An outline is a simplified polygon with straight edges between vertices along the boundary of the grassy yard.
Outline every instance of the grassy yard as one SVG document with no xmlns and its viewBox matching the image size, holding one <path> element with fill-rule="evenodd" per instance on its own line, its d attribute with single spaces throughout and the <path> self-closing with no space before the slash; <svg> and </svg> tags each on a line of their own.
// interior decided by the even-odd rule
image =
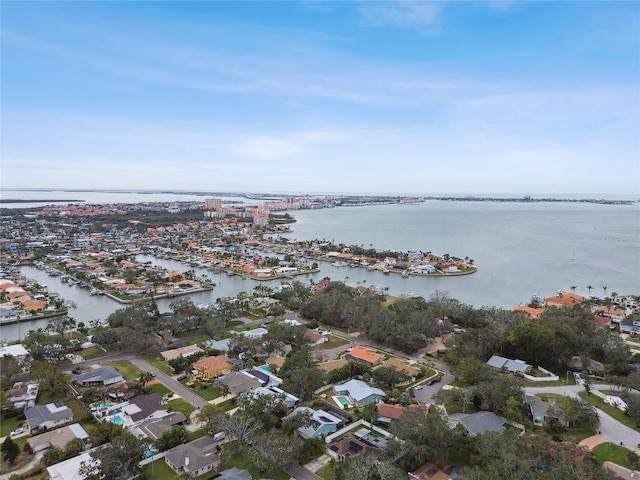
<svg viewBox="0 0 640 480">
<path fill-rule="evenodd" d="M 315 348 L 323 350 L 337 348 L 351 343 L 350 341 L 335 335 L 328 335 L 329 341 Z"/>
<path fill-rule="evenodd" d="M 172 480 L 176 478 L 177 474 L 167 465 L 165 459 L 161 458 L 145 466 L 145 471 L 148 477 L 157 480 Z M 212 474 L 209 471 L 208 474 Z"/>
<path fill-rule="evenodd" d="M 173 375 L 173 373 L 162 356 L 159 354 L 147 352 L 140 356 L 145 360 L 164 373 L 168 375 Z"/>
<path fill-rule="evenodd" d="M 184 343 L 184 346 L 195 345 L 211 340 L 211 337 L 208 335 L 204 335 L 197 338 L 188 341 Z"/>
<path fill-rule="evenodd" d="M 78 354 L 86 360 L 90 360 L 102 357 L 106 355 L 107 355 L 107 353 L 100 349 L 96 347 L 91 347 L 83 350 L 78 353 Z"/>
<path fill-rule="evenodd" d="M 191 432 L 192 431 L 187 432 L 187 438 L 189 442 L 195 440 L 204 436 L 208 433 L 206 428 L 204 428 Z"/>
<path fill-rule="evenodd" d="M 236 398 L 232 398 L 228 400 L 226 400 L 218 404 L 218 406 L 222 411 L 226 412 L 233 409 L 237 407 L 237 403 Z"/>
<path fill-rule="evenodd" d="M 336 464 L 332 462 L 319 469 L 316 473 L 319 476 L 325 480 L 335 480 L 336 476 L 335 477 L 335 472 Z"/>
<path fill-rule="evenodd" d="M 184 413 L 187 418 L 189 418 L 191 413 L 195 410 L 195 407 L 190 404 L 184 400 L 180 398 L 180 399 L 171 400 L 167 403 L 167 407 L 176 412 L 180 411 Z"/>
<path fill-rule="evenodd" d="M 597 446 L 593 449 L 593 453 L 600 462 L 609 461 L 628 468 L 632 468 L 628 461 L 626 459 L 627 454 L 631 451 L 626 448 L 612 443 L 608 442 Z"/>
<path fill-rule="evenodd" d="M 232 320 L 226 323 L 226 327 L 229 328 L 244 324 L 244 322 L 240 320 Z"/>
<path fill-rule="evenodd" d="M 627 426 L 637 431 L 636 420 L 628 416 L 620 410 L 605 403 L 603 399 L 595 395 L 589 395 L 585 392 L 579 392 L 579 396 L 584 400 L 599 408 L 612 417 Z"/>
<path fill-rule="evenodd" d="M 127 360 L 114 360 L 116 361 L 107 362 L 106 364 L 110 365 L 121 373 L 123 377 L 127 380 L 134 380 L 140 377 L 140 375 L 142 372 L 139 368 L 129 361 Z"/>
<path fill-rule="evenodd" d="M 5 419 L 3 416 L 0 423 L 0 436 L 3 437 L 8 436 L 11 432 L 24 424 L 25 422 L 23 415 L 21 415 L 14 417 Z"/>
<path fill-rule="evenodd" d="M 216 387 L 211 383 L 204 383 L 196 380 L 193 384 L 194 384 L 193 392 L 200 396 L 204 399 L 208 401 L 218 398 L 222 395 L 222 390 Z"/>
<path fill-rule="evenodd" d="M 171 392 L 171 390 L 167 387 L 160 383 L 156 383 L 148 387 L 148 394 L 151 394 L 156 393 L 162 395 L 164 395 Z"/>
</svg>

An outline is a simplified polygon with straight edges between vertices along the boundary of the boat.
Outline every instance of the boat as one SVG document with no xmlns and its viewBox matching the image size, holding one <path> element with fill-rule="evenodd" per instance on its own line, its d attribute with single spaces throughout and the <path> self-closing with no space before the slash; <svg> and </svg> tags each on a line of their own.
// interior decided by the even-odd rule
<svg viewBox="0 0 640 480">
<path fill-rule="evenodd" d="M 382 271 L 383 274 L 388 274 L 391 272 L 387 269 L 385 267 Z"/>
<path fill-rule="evenodd" d="M 401 275 L 404 279 L 405 278 L 409 277 L 409 273 L 406 269 Z"/>
<path fill-rule="evenodd" d="M 97 288 L 92 288 L 90 291 L 90 295 L 98 295 L 100 294 L 100 290 L 96 289 Z"/>
<path fill-rule="evenodd" d="M 348 265 L 346 262 L 341 261 L 337 261 L 332 263 L 332 265 L 335 267 L 344 267 Z"/>
</svg>

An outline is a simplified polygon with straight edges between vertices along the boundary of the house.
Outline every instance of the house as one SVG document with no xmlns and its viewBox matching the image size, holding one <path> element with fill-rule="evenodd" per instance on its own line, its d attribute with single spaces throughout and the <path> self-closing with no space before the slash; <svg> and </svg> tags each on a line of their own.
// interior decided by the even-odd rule
<svg viewBox="0 0 640 480">
<path fill-rule="evenodd" d="M 406 411 L 417 411 L 422 410 L 425 414 L 429 408 L 427 405 L 410 405 L 407 407 L 400 405 L 394 405 L 383 403 L 378 403 L 378 422 L 388 426 L 393 422 L 399 420 Z"/>
<path fill-rule="evenodd" d="M 128 404 L 122 407 L 122 417 L 126 424 L 138 424 L 147 419 L 152 418 L 158 418 L 166 415 L 167 411 L 162 402 L 162 398 L 160 394 L 154 393 L 155 394 L 143 395 L 139 395 L 129 400 Z"/>
<path fill-rule="evenodd" d="M 560 293 L 554 297 L 547 298 L 545 301 L 546 306 L 550 307 L 569 308 L 575 305 L 582 303 L 584 297 L 578 294 L 564 292 L 566 293 Z"/>
<path fill-rule="evenodd" d="M 524 361 L 520 360 L 513 360 L 502 357 L 497 355 L 493 355 L 486 363 L 488 365 L 500 369 L 504 369 L 510 372 L 515 373 L 522 373 L 520 374 L 528 373 L 532 367 Z"/>
<path fill-rule="evenodd" d="M 236 333 L 240 335 L 253 339 L 261 338 L 262 337 L 268 333 L 267 329 L 262 327 L 258 327 L 260 328 L 257 328 Z"/>
<path fill-rule="evenodd" d="M 354 379 L 338 385 L 334 385 L 333 390 L 336 395 L 347 395 L 354 404 L 361 406 L 372 403 L 379 403 L 386 398 L 386 394 L 381 389 L 372 387 L 360 380 L 356 380 Z"/>
<path fill-rule="evenodd" d="M 220 463 L 220 460 L 216 452 L 216 448 L 217 442 L 211 436 L 205 436 L 186 444 L 175 447 L 167 451 L 164 458 L 167 465 L 178 474 L 185 472 L 190 472 L 196 477 L 204 474 L 208 472 L 215 472 Z"/>
<path fill-rule="evenodd" d="M 420 369 L 412 366 L 407 362 L 403 360 L 396 357 L 391 357 L 383 363 L 383 366 L 388 367 L 392 367 L 406 375 L 411 378 L 415 378 L 421 371 Z"/>
<path fill-rule="evenodd" d="M 44 405 L 36 405 L 25 410 L 25 416 L 28 427 L 31 432 L 39 430 L 47 430 L 52 429 L 73 421 L 73 412 L 61 402 L 55 402 Z"/>
<path fill-rule="evenodd" d="M 604 364 L 593 359 L 589 359 L 588 372 L 604 372 Z M 578 356 L 573 356 L 569 363 L 570 370 L 578 371 L 582 371 L 582 358 Z"/>
<path fill-rule="evenodd" d="M 452 480 L 458 478 L 460 470 L 448 461 L 446 460 L 440 460 L 434 463 L 430 462 L 423 465 L 413 472 L 408 472 L 408 480 Z"/>
<path fill-rule="evenodd" d="M 619 410 L 626 411 L 628 407 L 628 403 L 625 399 L 618 395 L 610 394 L 606 394 L 604 399 L 605 403 L 606 403 L 619 409 Z"/>
<path fill-rule="evenodd" d="M 322 335 L 316 331 L 310 329 L 305 329 L 304 337 L 309 341 L 311 346 L 318 346 L 329 341 L 328 337 Z"/>
<path fill-rule="evenodd" d="M 385 357 L 375 352 L 375 350 L 365 346 L 356 346 L 351 349 L 348 353 L 344 355 L 344 358 L 349 361 L 358 361 L 372 365 L 375 365 L 381 363 Z"/>
<path fill-rule="evenodd" d="M 558 421 L 562 425 L 566 427 L 568 426 L 567 420 L 561 417 L 549 413 L 549 408 L 554 405 L 555 401 L 545 401 L 538 397 L 527 394 L 525 402 L 525 407 L 528 417 L 537 425 L 541 425 L 545 423 L 545 421 L 552 420 Z"/>
<path fill-rule="evenodd" d="M 544 312 L 544 308 L 539 308 L 531 307 L 523 305 L 518 305 L 513 310 L 522 314 L 529 320 L 535 320 L 540 318 Z"/>
<path fill-rule="evenodd" d="M 204 345 L 214 350 L 225 352 L 227 352 L 229 349 L 230 338 L 224 338 L 226 339 L 218 340 L 210 340 L 204 343 Z"/>
<path fill-rule="evenodd" d="M 254 376 L 250 375 L 246 372 L 234 372 L 232 371 L 219 378 L 220 383 L 227 386 L 232 393 L 236 395 L 241 393 L 245 393 L 255 388 L 262 386 L 262 382 Z"/>
<path fill-rule="evenodd" d="M 163 433 L 169 430 L 176 425 L 182 425 L 187 422 L 187 418 L 183 412 L 174 412 L 170 413 L 168 412 L 164 416 L 149 418 L 145 420 L 136 427 L 138 431 L 149 439 L 154 441 L 161 437 Z"/>
<path fill-rule="evenodd" d="M 293 408 L 299 400 L 299 398 L 277 387 L 272 386 L 270 387 L 258 387 L 253 390 L 249 395 L 257 395 L 280 396 L 282 399 L 282 403 L 288 408 Z"/>
<path fill-rule="evenodd" d="M 24 361 L 29 355 L 29 353 L 22 344 L 17 344 L 13 345 L 0 345 L 0 357 L 8 356 L 12 356 L 19 362 Z"/>
<path fill-rule="evenodd" d="M 298 407 L 293 411 L 291 415 L 295 415 L 301 412 L 307 412 L 311 414 L 311 425 L 303 427 L 297 429 L 298 433 L 305 439 L 310 439 L 321 438 L 328 434 L 337 430 L 338 426 L 342 423 L 342 419 L 336 417 L 324 410 L 314 410 L 308 407 Z"/>
<path fill-rule="evenodd" d="M 84 387 L 93 386 L 105 386 L 113 384 L 120 383 L 125 381 L 121 374 L 111 366 L 106 366 L 95 369 L 89 373 L 80 374 L 75 377 L 75 382 Z"/>
<path fill-rule="evenodd" d="M 8 398 L 7 403 L 18 409 L 22 409 L 29 408 L 34 406 L 39 392 L 39 383 L 34 381 L 26 383 L 22 382 L 16 382 L 8 392 Z"/>
<path fill-rule="evenodd" d="M 337 359 L 337 360 L 322 362 L 317 364 L 317 368 L 324 372 L 328 373 L 332 371 L 343 367 L 347 365 L 348 361 L 344 359 Z"/>
<path fill-rule="evenodd" d="M 272 355 L 265 359 L 265 364 L 268 365 L 276 365 L 276 367 L 281 368 L 283 367 L 286 359 L 286 357 L 277 355 Z"/>
<path fill-rule="evenodd" d="M 471 414 L 456 413 L 449 416 L 449 421 L 453 426 L 460 424 L 463 426 L 467 433 L 473 436 L 483 434 L 490 431 L 497 432 L 502 432 L 505 427 L 505 420 L 498 416 L 492 412 L 485 411 L 482 411 Z"/>
<path fill-rule="evenodd" d="M 210 356 L 202 358 L 193 364 L 193 369 L 198 372 L 199 377 L 204 380 L 210 380 L 216 378 L 226 372 L 232 370 L 232 366 L 227 355 L 220 355 L 216 356 Z"/>
<path fill-rule="evenodd" d="M 65 426 L 31 437 L 27 441 L 35 453 L 39 452 L 51 447 L 63 449 L 68 442 L 77 438 L 81 440 L 86 444 L 89 439 L 89 435 L 80 424 L 75 423 L 70 425 Z"/>
<path fill-rule="evenodd" d="M 169 361 L 181 357 L 187 357 L 194 354 L 198 353 L 202 353 L 205 351 L 199 347 L 195 345 L 190 345 L 184 347 L 168 350 L 161 353 L 165 361 Z"/>
<path fill-rule="evenodd" d="M 640 334 L 640 320 L 636 319 L 631 320 L 624 320 L 619 323 L 620 332 L 630 334 L 635 336 Z"/>
<path fill-rule="evenodd" d="M 81 471 L 83 464 L 88 464 L 94 461 L 90 455 L 90 451 L 85 451 L 79 455 L 48 467 L 47 468 L 48 476 L 49 480 L 82 480 L 87 477 L 81 473 Z"/>
<path fill-rule="evenodd" d="M 360 454 L 370 452 L 383 452 L 386 448 L 388 442 L 386 438 L 376 435 L 370 430 L 366 428 L 362 428 L 357 431 L 348 434 L 344 437 L 327 445 L 326 452 L 329 456 L 338 461 L 342 461 L 348 458 L 351 458 Z"/>
</svg>

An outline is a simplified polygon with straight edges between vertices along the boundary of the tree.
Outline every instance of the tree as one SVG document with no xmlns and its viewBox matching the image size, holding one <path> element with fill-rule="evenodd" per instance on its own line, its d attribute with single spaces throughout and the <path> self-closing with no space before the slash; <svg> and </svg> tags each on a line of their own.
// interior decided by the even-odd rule
<svg viewBox="0 0 640 480">
<path fill-rule="evenodd" d="M 123 431 L 120 435 L 112 439 L 110 444 L 102 447 L 90 453 L 91 461 L 83 462 L 79 473 L 89 480 L 113 480 L 131 477 L 141 472 L 139 464 L 148 445 L 146 440 L 139 439 L 127 431 Z"/>
<path fill-rule="evenodd" d="M 361 417 L 364 420 L 372 424 L 378 419 L 378 408 L 375 403 L 365 404 L 362 410 Z"/>
<path fill-rule="evenodd" d="M 161 452 L 168 450 L 178 445 L 185 444 L 188 440 L 188 436 L 186 428 L 182 425 L 174 425 L 171 429 L 164 432 L 162 434 L 156 441 L 155 444 L 156 448 Z"/>
<path fill-rule="evenodd" d="M 301 409 L 285 417 L 282 422 L 281 427 L 282 431 L 289 435 L 291 434 L 299 428 L 311 426 L 314 422 L 312 413 L 306 409 Z"/>
<path fill-rule="evenodd" d="M 553 416 L 564 418 L 571 426 L 593 428 L 597 428 L 599 421 L 597 411 L 591 404 L 581 399 L 572 397 L 562 397 L 556 401 L 556 403 L 549 408 L 549 413 Z"/>
<path fill-rule="evenodd" d="M 67 384 L 64 378 L 63 372 L 58 364 L 39 360 L 34 360 L 31 365 L 30 378 L 39 382 L 40 386 L 40 392 L 45 392 L 50 396 L 54 396 L 61 392 L 66 392 L 67 388 Z"/>
<path fill-rule="evenodd" d="M 52 446 L 45 451 L 43 455 L 43 460 L 46 466 L 50 466 L 60 462 L 65 458 L 64 452 L 59 448 L 55 446 Z"/>
<path fill-rule="evenodd" d="M 10 436 L 7 436 L 5 440 L 0 448 L 2 455 L 3 460 L 8 461 L 12 466 L 16 460 L 20 453 L 20 449 Z"/>
<path fill-rule="evenodd" d="M 283 409 L 284 405 L 284 394 L 275 395 L 261 394 L 253 392 L 249 392 L 238 397 L 238 406 L 249 415 L 261 423 L 263 430 L 267 431 L 271 429 L 273 425 L 273 419 L 275 414 Z"/>
<path fill-rule="evenodd" d="M 378 383 L 386 386 L 393 389 L 398 384 L 409 379 L 407 375 L 392 366 L 386 367 L 382 366 L 375 369 L 372 372 L 373 379 Z"/>
</svg>

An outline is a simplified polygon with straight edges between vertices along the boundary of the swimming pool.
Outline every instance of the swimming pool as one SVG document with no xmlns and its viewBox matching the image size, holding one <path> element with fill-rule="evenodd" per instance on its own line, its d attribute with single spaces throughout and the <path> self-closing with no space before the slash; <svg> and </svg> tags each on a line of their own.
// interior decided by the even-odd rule
<svg viewBox="0 0 640 480">
<path fill-rule="evenodd" d="M 262 369 L 264 371 L 269 371 L 269 365 L 263 365 L 258 368 Z"/>
<path fill-rule="evenodd" d="M 353 406 L 350 400 L 345 396 L 334 396 L 332 397 L 343 409 L 345 408 L 349 408 Z"/>
<path fill-rule="evenodd" d="M 116 416 L 111 419 L 111 422 L 117 425 L 122 425 L 124 424 L 124 420 L 119 416 Z"/>
<path fill-rule="evenodd" d="M 98 410 L 99 409 L 105 409 L 109 408 L 113 406 L 113 404 L 103 403 L 102 402 L 97 405 Z"/>
</svg>

